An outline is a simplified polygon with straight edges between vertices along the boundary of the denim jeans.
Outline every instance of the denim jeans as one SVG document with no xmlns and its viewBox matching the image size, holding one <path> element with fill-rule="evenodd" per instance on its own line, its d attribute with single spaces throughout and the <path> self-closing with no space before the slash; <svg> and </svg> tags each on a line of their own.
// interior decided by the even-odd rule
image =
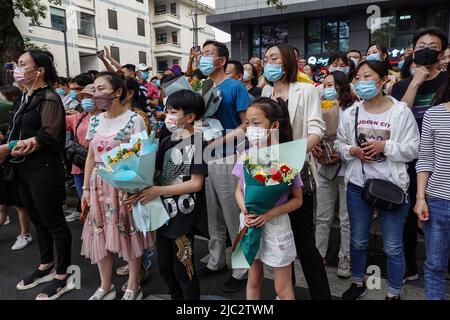
<svg viewBox="0 0 450 320">
<path fill-rule="evenodd" d="M 424 270 L 425 286 L 425 299 L 430 300 L 445 300 L 446 276 L 450 247 L 450 201 L 431 197 L 427 197 L 427 202 L 429 210 L 429 220 L 423 223 L 423 229 L 425 237 L 426 257 Z"/>
<path fill-rule="evenodd" d="M 81 174 L 74 174 L 73 177 L 76 190 L 79 197 L 81 199 L 83 192 L 82 188 L 84 183 L 84 175 L 83 173 Z"/>
<path fill-rule="evenodd" d="M 347 203 L 350 221 L 350 252 L 352 279 L 353 282 L 363 282 L 365 278 L 370 229 L 374 208 L 365 201 L 362 197 L 363 188 L 349 182 L 347 189 Z M 395 295 L 399 295 L 401 290 L 403 278 L 405 273 L 405 260 L 403 242 L 403 229 L 407 214 L 410 206 L 407 200 L 397 212 L 383 211 L 379 210 L 379 216 L 384 247 L 384 251 L 387 256 L 387 267 L 388 293 Z"/>
</svg>

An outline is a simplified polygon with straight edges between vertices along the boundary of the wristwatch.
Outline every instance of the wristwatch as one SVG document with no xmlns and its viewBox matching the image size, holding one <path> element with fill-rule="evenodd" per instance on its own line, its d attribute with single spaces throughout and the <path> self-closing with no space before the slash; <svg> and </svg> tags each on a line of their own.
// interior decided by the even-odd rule
<svg viewBox="0 0 450 320">
<path fill-rule="evenodd" d="M 83 186 L 82 189 L 82 190 L 86 191 L 85 190 L 89 191 L 90 189 L 90 187 Z"/>
</svg>

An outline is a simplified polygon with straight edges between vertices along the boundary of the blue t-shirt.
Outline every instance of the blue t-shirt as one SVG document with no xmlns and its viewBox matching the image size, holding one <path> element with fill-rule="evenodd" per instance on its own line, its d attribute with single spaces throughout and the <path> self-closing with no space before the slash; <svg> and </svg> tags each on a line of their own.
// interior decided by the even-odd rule
<svg viewBox="0 0 450 320">
<path fill-rule="evenodd" d="M 221 122 L 222 126 L 225 130 L 230 129 L 234 129 L 241 125 L 241 120 L 239 116 L 239 112 L 246 111 L 250 103 L 250 98 L 246 88 L 240 81 L 234 79 L 228 78 L 221 83 L 218 87 L 221 94 L 222 100 L 215 115 L 217 119 Z"/>
</svg>

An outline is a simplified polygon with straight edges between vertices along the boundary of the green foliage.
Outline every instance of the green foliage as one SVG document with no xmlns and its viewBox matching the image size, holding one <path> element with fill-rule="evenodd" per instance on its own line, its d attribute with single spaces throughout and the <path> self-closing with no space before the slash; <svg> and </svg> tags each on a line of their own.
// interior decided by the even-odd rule
<svg viewBox="0 0 450 320">
<path fill-rule="evenodd" d="M 281 11 L 282 11 L 287 8 L 283 3 L 282 0 L 267 0 L 266 2 L 268 6 L 272 6 Z"/>
<path fill-rule="evenodd" d="M 47 5 L 43 4 L 38 0 L 13 0 L 13 4 L 16 15 L 20 13 L 27 17 L 31 18 L 31 24 L 38 24 L 40 19 L 46 18 L 47 9 Z M 61 4 L 61 0 L 48 0 L 50 4 L 59 5 Z"/>
</svg>

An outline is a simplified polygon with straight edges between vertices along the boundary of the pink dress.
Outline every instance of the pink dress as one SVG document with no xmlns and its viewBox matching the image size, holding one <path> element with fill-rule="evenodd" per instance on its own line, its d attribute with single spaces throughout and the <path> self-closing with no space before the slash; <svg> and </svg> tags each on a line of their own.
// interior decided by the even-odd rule
<svg viewBox="0 0 450 320">
<path fill-rule="evenodd" d="M 96 264 L 107 256 L 108 252 L 116 254 L 127 262 L 141 257 L 145 249 L 153 247 L 151 236 L 144 237 L 142 233 L 136 230 L 131 213 L 123 202 L 124 193 L 116 189 L 102 179 L 97 173 L 97 168 L 101 161 L 101 154 L 110 150 L 122 143 L 128 142 L 131 134 L 146 130 L 145 121 L 134 112 L 128 111 L 116 119 L 114 124 L 109 124 L 103 114 L 92 117 L 87 135 L 87 139 L 91 141 L 97 163 L 90 179 L 90 211 L 83 229 L 81 254 Z M 113 134 L 98 130 L 103 126 Z M 112 129 L 118 126 L 122 129 Z"/>
</svg>

